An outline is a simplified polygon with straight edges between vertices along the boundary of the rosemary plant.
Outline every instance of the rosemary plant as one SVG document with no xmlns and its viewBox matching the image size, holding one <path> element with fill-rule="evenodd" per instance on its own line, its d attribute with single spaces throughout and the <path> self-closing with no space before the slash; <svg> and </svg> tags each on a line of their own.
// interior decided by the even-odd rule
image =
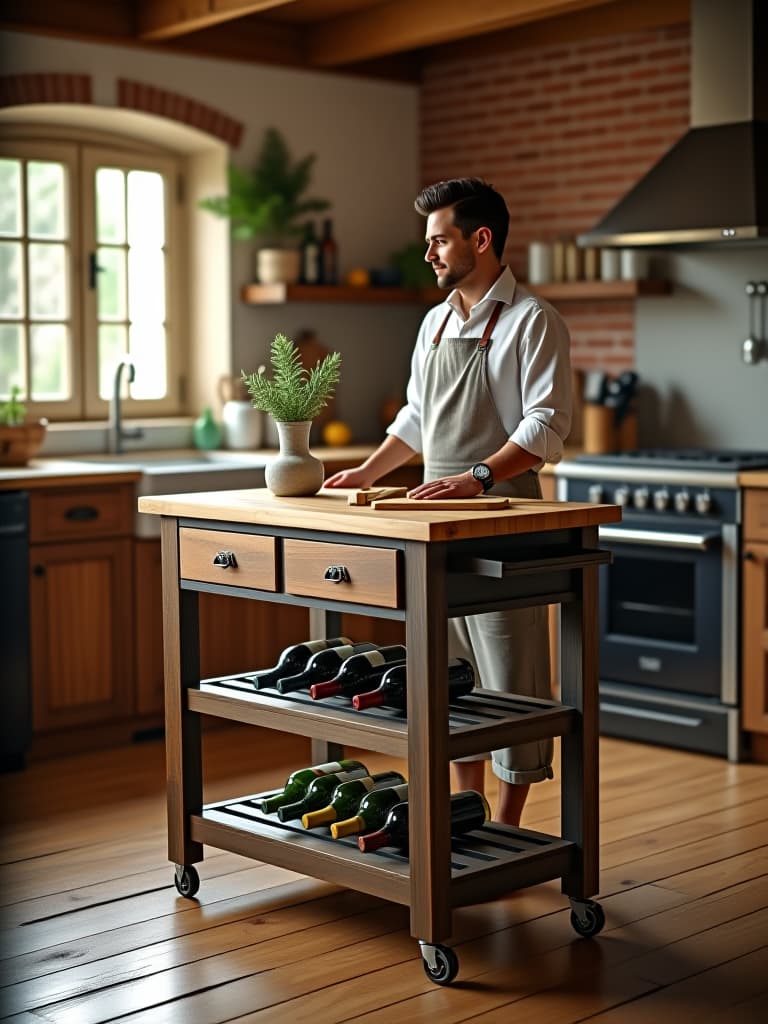
<svg viewBox="0 0 768 1024">
<path fill-rule="evenodd" d="M 270 380 L 265 374 L 266 369 L 263 365 L 254 373 L 249 375 L 241 370 L 241 377 L 251 397 L 253 407 L 269 414 L 278 422 L 294 422 L 312 420 L 327 403 L 340 379 L 341 354 L 337 352 L 331 353 L 309 371 L 302 364 L 299 351 L 292 340 L 278 332 L 271 345 L 271 362 L 275 373 Z"/>
</svg>

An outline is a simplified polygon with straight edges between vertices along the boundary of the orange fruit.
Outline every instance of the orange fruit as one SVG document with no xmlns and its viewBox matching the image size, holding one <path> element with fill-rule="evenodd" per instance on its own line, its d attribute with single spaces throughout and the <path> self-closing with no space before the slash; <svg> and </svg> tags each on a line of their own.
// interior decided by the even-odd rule
<svg viewBox="0 0 768 1024">
<path fill-rule="evenodd" d="M 360 287 L 367 287 L 370 283 L 370 277 L 368 271 L 363 268 L 357 267 L 350 270 L 346 276 L 346 282 L 349 286 Z"/>
<path fill-rule="evenodd" d="M 325 443 L 330 446 L 335 447 L 343 446 L 350 443 L 352 436 L 352 432 L 349 426 L 345 422 L 338 420 L 331 420 L 322 428 L 322 436 Z"/>
</svg>

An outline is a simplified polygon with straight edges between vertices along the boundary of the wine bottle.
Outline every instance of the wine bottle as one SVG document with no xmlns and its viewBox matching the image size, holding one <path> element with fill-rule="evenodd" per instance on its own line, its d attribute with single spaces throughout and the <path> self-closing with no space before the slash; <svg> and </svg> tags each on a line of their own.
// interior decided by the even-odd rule
<svg viewBox="0 0 768 1024">
<path fill-rule="evenodd" d="M 298 674 L 279 679 L 273 687 L 283 694 L 295 691 L 307 687 L 312 683 L 325 681 L 334 678 L 338 673 L 346 659 L 356 654 L 377 649 L 377 645 L 370 642 L 363 642 L 355 644 L 347 644 L 317 652 L 311 656 L 304 670 Z"/>
<path fill-rule="evenodd" d="M 392 645 L 356 655 L 346 660 L 335 677 L 326 682 L 314 685 L 309 689 L 313 699 L 320 699 L 337 695 L 350 696 L 363 690 L 372 688 L 372 681 L 378 682 L 384 672 L 376 672 L 377 669 L 386 669 L 395 663 L 404 661 L 406 657 L 406 648 L 402 645 Z"/>
<path fill-rule="evenodd" d="M 378 688 L 355 695 L 352 700 L 353 706 L 359 710 L 371 707 L 385 705 L 402 708 L 406 707 L 407 689 L 407 665 L 401 664 L 388 669 L 383 676 Z M 467 694 L 475 687 L 475 672 L 470 662 L 462 657 L 448 661 L 448 693 L 450 701 Z"/>
<path fill-rule="evenodd" d="M 344 645 L 349 645 L 353 642 L 348 637 L 337 637 L 332 639 L 313 640 L 287 647 L 282 652 L 277 663 L 273 668 L 255 673 L 246 677 L 253 684 L 256 689 L 273 686 L 275 682 L 284 677 L 296 674 L 304 669 L 311 656 L 319 651 Z"/>
<path fill-rule="evenodd" d="M 305 828 L 315 828 L 354 814 L 363 798 L 379 787 L 387 787 L 406 782 L 403 775 L 395 771 L 387 771 L 339 784 L 333 792 L 330 801 L 326 806 L 303 815 L 302 822 Z"/>
<path fill-rule="evenodd" d="M 324 219 L 323 224 L 323 233 L 320 242 L 320 283 L 327 285 L 334 285 L 338 283 L 338 249 L 336 241 L 333 235 L 333 223 L 331 219 Z"/>
<path fill-rule="evenodd" d="M 331 824 L 331 835 L 335 839 L 358 833 L 372 832 L 381 828 L 385 823 L 390 809 L 396 804 L 407 800 L 408 784 L 404 784 L 385 787 L 375 789 L 363 797 L 355 815 L 346 819 Z"/>
<path fill-rule="evenodd" d="M 313 781 L 317 778 L 330 774 L 365 767 L 360 761 L 348 759 L 339 761 L 320 764 L 296 770 L 288 778 L 281 792 L 265 798 L 260 801 L 260 808 L 263 813 L 271 813 L 278 810 L 280 806 L 302 799 Z"/>
<path fill-rule="evenodd" d="M 358 847 L 363 852 L 369 852 L 385 846 L 395 846 L 406 850 L 408 846 L 409 828 L 409 805 L 407 801 L 394 805 L 390 810 L 385 823 L 379 830 L 358 837 Z M 490 818 L 490 809 L 484 796 L 473 789 L 450 795 L 450 831 L 452 835 L 460 835 L 479 827 Z"/>
<path fill-rule="evenodd" d="M 331 798 L 334 790 L 341 783 L 366 777 L 370 774 L 366 766 L 357 761 L 354 767 L 337 772 L 321 775 L 313 780 L 303 796 L 293 802 L 281 805 L 277 810 L 278 818 L 283 822 L 299 819 L 308 812 L 320 809 L 326 805 Z"/>
<path fill-rule="evenodd" d="M 305 231 L 300 251 L 301 259 L 300 280 L 302 284 L 316 285 L 320 283 L 320 243 L 316 235 L 314 223 L 310 221 L 305 226 Z"/>
</svg>

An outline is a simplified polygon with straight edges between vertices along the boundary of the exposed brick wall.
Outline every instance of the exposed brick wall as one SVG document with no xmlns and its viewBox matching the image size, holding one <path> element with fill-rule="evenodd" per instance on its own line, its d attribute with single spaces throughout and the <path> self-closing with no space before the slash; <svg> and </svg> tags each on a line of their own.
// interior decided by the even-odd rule
<svg viewBox="0 0 768 1024">
<path fill-rule="evenodd" d="M 118 106 L 146 112 L 181 122 L 218 138 L 235 148 L 240 144 L 243 132 L 243 124 L 229 117 L 220 111 L 182 95 L 148 84 L 123 79 L 119 79 L 117 84 L 118 88 Z"/>
<path fill-rule="evenodd" d="M 481 176 L 495 185 L 506 197 L 512 220 L 505 259 L 520 278 L 526 277 L 528 242 L 574 235 L 592 226 L 686 130 L 689 122 L 689 27 L 678 26 L 466 58 L 436 59 L 426 64 L 421 97 L 422 177 L 424 184 L 443 178 L 468 175 Z M 558 304 L 571 329 L 573 365 L 620 370 L 634 364 L 633 303 L 581 303 Z"/>
<path fill-rule="evenodd" d="M 0 76 L 0 107 L 6 107 L 27 104 L 52 103 L 72 103 L 91 104 L 92 98 L 91 77 L 88 75 L 52 72 L 48 73 L 31 73 Z"/>
</svg>

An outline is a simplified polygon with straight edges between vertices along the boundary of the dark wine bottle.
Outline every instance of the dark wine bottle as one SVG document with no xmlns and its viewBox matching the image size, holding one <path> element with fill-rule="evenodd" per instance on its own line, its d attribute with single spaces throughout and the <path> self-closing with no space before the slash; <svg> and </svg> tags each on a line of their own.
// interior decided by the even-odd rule
<svg viewBox="0 0 768 1024">
<path fill-rule="evenodd" d="M 374 682 L 378 683 L 384 672 L 378 669 L 384 670 L 396 663 L 404 661 L 406 657 L 406 648 L 402 645 L 391 645 L 357 655 L 346 660 L 335 677 L 329 681 L 312 686 L 309 691 L 313 699 L 320 699 L 337 695 L 349 696 L 372 688 Z"/>
<path fill-rule="evenodd" d="M 349 645 L 353 642 L 347 637 L 336 637 L 336 638 L 308 641 L 285 648 L 282 652 L 276 665 L 271 669 L 249 674 L 246 678 L 258 689 L 272 686 L 281 678 L 296 674 L 304 669 L 311 656 L 320 651 L 345 645 Z"/>
<path fill-rule="evenodd" d="M 325 763 L 296 770 L 288 778 L 281 792 L 262 799 L 259 806 L 263 813 L 271 813 L 278 810 L 280 806 L 302 799 L 313 781 L 317 778 L 330 774 L 365 767 L 360 761 L 348 759 L 335 762 Z"/>
<path fill-rule="evenodd" d="M 407 691 L 407 666 L 403 664 L 389 668 L 383 676 L 378 688 L 355 695 L 352 700 L 353 706 L 359 710 L 371 707 L 385 705 L 402 708 L 406 707 Z M 475 674 L 472 664 L 465 659 L 458 658 L 448 661 L 448 692 L 450 701 L 467 694 L 475 687 Z"/>
<path fill-rule="evenodd" d="M 302 818 L 304 814 L 324 807 L 332 797 L 333 792 L 338 785 L 345 782 L 366 777 L 370 774 L 367 768 L 360 762 L 355 763 L 360 767 L 354 767 L 338 772 L 325 774 L 314 779 L 310 784 L 303 797 L 291 803 L 284 804 L 278 808 L 277 813 L 281 822 L 289 821 Z"/>
<path fill-rule="evenodd" d="M 324 219 L 323 224 L 323 233 L 320 242 L 320 282 L 324 285 L 334 285 L 338 283 L 338 249 L 336 241 L 333 235 L 333 223 L 331 219 Z"/>
<path fill-rule="evenodd" d="M 409 828 L 409 802 L 401 802 L 392 807 L 382 828 L 376 831 L 358 837 L 358 846 L 361 851 L 368 852 L 387 846 L 395 846 L 406 850 L 408 846 Z M 484 796 L 477 791 L 469 790 L 450 795 L 450 831 L 452 835 L 460 835 L 482 826 L 490 817 L 490 809 Z"/>
<path fill-rule="evenodd" d="M 396 784 L 405 783 L 405 778 L 401 773 L 394 771 L 388 771 L 339 784 L 333 792 L 330 801 L 326 806 L 303 815 L 302 822 L 305 828 L 313 828 L 334 822 L 341 818 L 345 818 L 355 813 L 364 797 L 376 791 L 377 787 L 390 787 Z"/>
<path fill-rule="evenodd" d="M 370 642 L 363 642 L 355 644 L 347 644 L 318 652 L 311 656 L 304 670 L 296 675 L 285 677 L 278 680 L 273 687 L 283 694 L 304 688 L 315 682 L 322 682 L 334 678 L 340 670 L 345 660 L 353 655 L 377 649 L 377 645 Z"/>
<path fill-rule="evenodd" d="M 320 283 L 320 243 L 315 231 L 314 223 L 310 221 L 305 226 L 305 231 L 300 251 L 301 255 L 300 280 L 302 284 L 316 285 Z"/>
<path fill-rule="evenodd" d="M 342 838 L 353 834 L 371 832 L 382 828 L 386 821 L 388 813 L 394 805 L 407 800 L 408 784 L 404 784 L 375 789 L 363 797 L 355 815 L 344 820 L 334 822 L 331 826 L 331 834 L 334 839 Z"/>
</svg>

